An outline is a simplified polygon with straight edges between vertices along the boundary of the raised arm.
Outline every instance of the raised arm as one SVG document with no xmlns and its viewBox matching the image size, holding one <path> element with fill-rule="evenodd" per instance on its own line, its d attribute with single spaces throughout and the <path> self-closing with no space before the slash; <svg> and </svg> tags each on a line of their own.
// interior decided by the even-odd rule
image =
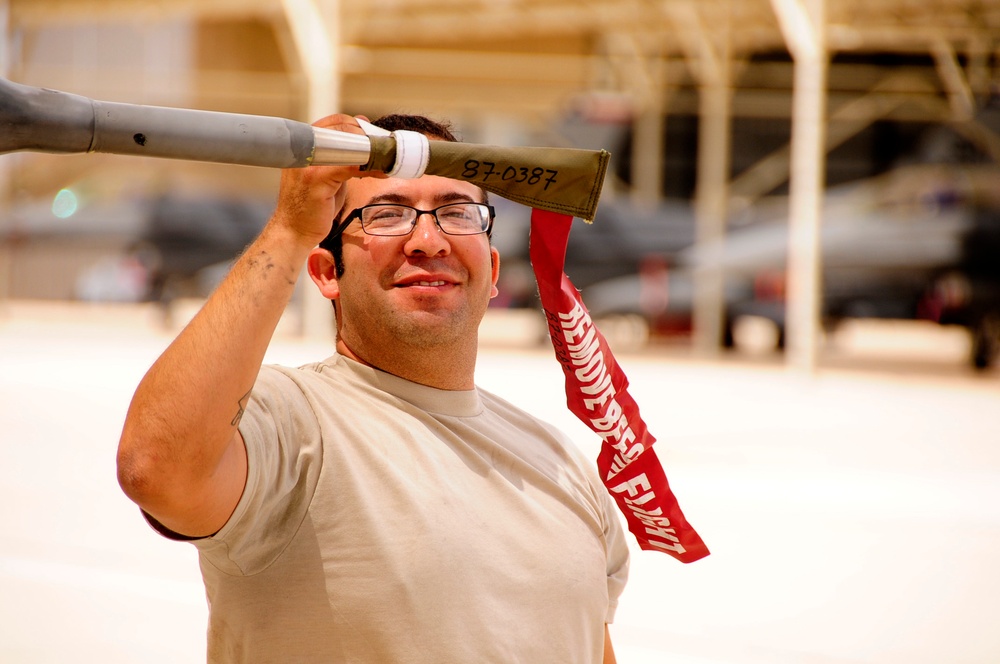
<svg viewBox="0 0 1000 664">
<path fill-rule="evenodd" d="M 237 427 L 276 326 L 291 297 L 300 271 L 310 250 L 329 232 L 334 215 L 344 200 L 343 181 L 363 174 L 355 167 L 311 167 L 283 171 L 276 211 L 256 240 L 248 247 L 200 311 L 157 360 L 139 384 L 128 411 L 118 449 L 118 480 L 125 493 L 152 517 L 171 530 L 187 536 L 207 536 L 219 530 L 231 516 L 246 484 L 247 454 Z M 317 125 L 361 134 L 354 118 L 340 115 L 322 119 Z"/>
</svg>

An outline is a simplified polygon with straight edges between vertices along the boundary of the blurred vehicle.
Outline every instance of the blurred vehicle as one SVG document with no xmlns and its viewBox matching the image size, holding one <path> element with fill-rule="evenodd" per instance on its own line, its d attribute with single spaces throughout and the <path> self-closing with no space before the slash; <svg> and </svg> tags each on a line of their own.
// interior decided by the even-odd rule
<svg viewBox="0 0 1000 664">
<path fill-rule="evenodd" d="M 613 345 L 634 349 L 641 348 L 652 338 L 686 337 L 691 334 L 695 292 L 693 269 L 679 263 L 685 259 L 682 252 L 672 259 L 658 255 L 646 255 L 637 272 L 623 275 L 595 283 L 582 290 L 583 300 L 598 326 Z M 745 301 L 753 297 L 752 287 L 743 280 L 730 280 L 725 283 L 723 296 L 726 303 L 733 304 Z M 732 320 L 726 319 L 724 345 L 733 346 Z"/>
<path fill-rule="evenodd" d="M 1000 168 L 994 165 L 922 165 L 903 166 L 876 178 L 828 189 L 823 205 L 820 237 L 822 264 L 822 318 L 825 329 L 833 331 L 841 321 L 853 318 L 928 320 L 944 325 L 959 325 L 969 330 L 972 338 L 971 364 L 980 369 L 993 365 L 1000 350 Z M 785 269 L 788 247 L 787 200 L 758 208 L 744 227 L 730 233 L 723 246 L 693 249 L 684 255 L 685 265 L 722 264 L 728 279 L 743 284 L 753 297 L 727 302 L 727 318 L 731 323 L 742 315 L 769 318 L 778 328 L 778 344 L 783 346 L 785 323 Z"/>
<path fill-rule="evenodd" d="M 569 235 L 565 260 L 565 271 L 575 286 L 584 293 L 584 301 L 606 336 L 620 346 L 641 346 L 649 337 L 648 322 L 655 322 L 658 333 L 687 332 L 690 327 L 690 313 L 687 305 L 674 317 L 677 303 L 690 300 L 691 281 L 682 276 L 675 279 L 669 269 L 681 252 L 693 243 L 695 230 L 693 213 L 687 201 L 668 200 L 653 208 L 637 206 L 625 200 L 609 198 L 599 206 L 593 225 L 576 219 Z M 494 203 L 497 207 L 497 221 L 494 227 L 493 242 L 501 252 L 500 296 L 490 303 L 495 307 L 539 307 L 537 289 L 528 256 L 530 209 L 498 199 Z M 636 294 L 629 293 L 634 280 L 637 287 Z M 640 275 L 642 293 L 638 290 Z"/>
<path fill-rule="evenodd" d="M 149 202 L 147 222 L 129 253 L 138 256 L 150 267 L 149 287 L 145 300 L 168 302 L 182 292 L 199 296 L 208 295 L 228 269 L 232 261 L 253 241 L 269 217 L 273 205 L 269 202 L 168 195 Z"/>
<path fill-rule="evenodd" d="M 569 235 L 564 270 L 578 288 L 583 289 L 592 284 L 619 276 L 637 273 L 647 257 L 671 258 L 693 243 L 695 230 L 693 213 L 687 201 L 667 200 L 652 208 L 637 206 L 626 200 L 609 198 L 598 207 L 594 223 L 587 224 L 577 218 Z M 490 198 L 498 211 L 493 233 L 493 244 L 498 248 L 504 262 L 528 261 L 528 244 L 531 208 L 499 198 Z"/>
<path fill-rule="evenodd" d="M 92 301 L 151 301 L 166 305 L 179 296 L 204 296 L 213 289 L 234 258 L 253 240 L 269 216 L 272 202 L 175 192 L 163 194 L 136 193 L 107 195 L 80 185 L 63 188 L 51 199 L 13 205 L 0 220 L 0 238 L 14 259 L 15 278 L 12 296 L 71 298 Z M 36 282 L 42 279 L 49 282 L 47 290 L 32 289 L 29 284 L 18 293 L 17 282 Z M 56 273 L 51 268 L 52 263 L 61 266 Z"/>
<path fill-rule="evenodd" d="M 858 318 L 924 320 L 967 328 L 972 336 L 971 364 L 978 368 L 991 367 L 1000 352 L 1000 167 L 993 165 L 924 165 L 904 166 L 874 178 L 828 189 L 823 203 L 821 236 L 822 274 L 822 320 L 829 332 L 844 320 Z M 763 201 L 733 220 L 725 241 L 716 246 L 688 247 L 674 254 L 671 264 L 653 264 L 632 273 L 590 285 L 582 294 L 594 317 L 641 317 L 651 329 L 682 329 L 692 310 L 692 272 L 697 266 L 721 266 L 725 274 L 725 343 L 732 346 L 734 325 L 745 316 L 769 320 L 776 327 L 775 344 L 783 348 L 785 325 L 785 270 L 788 247 L 787 198 Z"/>
<path fill-rule="evenodd" d="M 672 264 L 682 251 L 692 246 L 695 238 L 695 222 L 692 207 L 687 201 L 667 200 L 654 207 L 641 207 L 624 200 L 612 199 L 600 204 L 593 224 L 575 223 L 568 240 L 565 271 L 577 288 L 584 290 L 595 284 L 626 275 L 643 274 L 645 269 L 651 269 L 660 264 Z"/>
</svg>

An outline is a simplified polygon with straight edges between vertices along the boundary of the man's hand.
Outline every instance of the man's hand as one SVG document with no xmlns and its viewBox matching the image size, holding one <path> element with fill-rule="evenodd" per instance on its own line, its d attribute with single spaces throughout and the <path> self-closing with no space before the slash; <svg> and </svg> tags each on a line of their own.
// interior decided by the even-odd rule
<svg viewBox="0 0 1000 664">
<path fill-rule="evenodd" d="M 331 229 L 333 220 L 343 205 L 346 193 L 343 184 L 352 177 L 387 177 L 383 173 L 362 171 L 360 166 L 313 166 L 282 170 L 277 206 L 271 223 L 286 227 L 302 237 L 305 244 L 314 246 L 326 237 Z M 336 114 L 317 121 L 314 125 L 348 133 L 364 134 L 356 119 L 350 115 Z"/>
</svg>

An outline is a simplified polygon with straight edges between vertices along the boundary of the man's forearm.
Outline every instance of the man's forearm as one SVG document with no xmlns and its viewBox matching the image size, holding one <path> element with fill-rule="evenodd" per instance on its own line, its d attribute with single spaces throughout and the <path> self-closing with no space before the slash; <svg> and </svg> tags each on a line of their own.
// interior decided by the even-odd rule
<svg viewBox="0 0 1000 664">
<path fill-rule="evenodd" d="M 152 366 L 135 393 L 125 424 L 119 448 L 119 477 L 125 492 L 155 515 L 158 500 L 168 505 L 179 497 L 196 496 L 214 477 L 233 437 L 274 330 L 293 293 L 298 274 L 311 247 L 291 231 L 271 223 L 235 263 L 231 271 L 195 317 Z"/>
</svg>

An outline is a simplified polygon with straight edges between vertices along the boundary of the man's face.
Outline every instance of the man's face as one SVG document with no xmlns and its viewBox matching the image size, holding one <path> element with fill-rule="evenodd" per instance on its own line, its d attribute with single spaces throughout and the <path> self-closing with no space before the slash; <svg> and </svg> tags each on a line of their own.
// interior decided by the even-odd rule
<svg viewBox="0 0 1000 664">
<path fill-rule="evenodd" d="M 338 333 L 342 341 L 357 352 L 374 344 L 410 344 L 426 347 L 452 344 L 463 339 L 475 339 L 490 298 L 494 295 L 499 271 L 499 254 L 490 245 L 487 235 L 460 236 L 446 235 L 437 227 L 433 215 L 420 215 L 411 234 L 397 237 L 368 236 L 364 233 L 357 219 L 342 233 L 344 274 L 338 279 Z M 415 180 L 370 178 L 350 181 L 344 210 L 345 214 L 356 208 L 375 203 L 398 203 L 424 210 L 455 202 L 482 202 L 483 194 L 476 185 L 437 176 L 425 176 Z"/>
</svg>

